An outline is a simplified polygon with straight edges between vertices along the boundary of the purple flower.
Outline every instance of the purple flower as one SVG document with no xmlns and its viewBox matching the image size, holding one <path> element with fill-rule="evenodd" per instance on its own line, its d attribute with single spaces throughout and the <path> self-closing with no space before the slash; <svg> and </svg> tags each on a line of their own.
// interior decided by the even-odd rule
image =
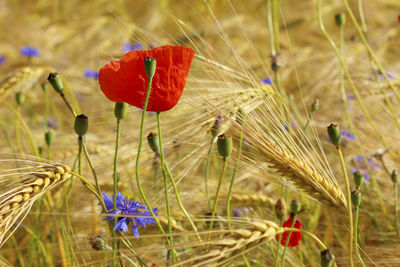
<svg viewBox="0 0 400 267">
<path fill-rule="evenodd" d="M 351 94 L 347 95 L 347 98 L 351 100 L 354 100 L 355 99 L 355 95 Z"/>
<path fill-rule="evenodd" d="M 345 130 L 342 130 L 341 133 L 341 137 L 342 139 L 346 139 L 348 141 L 353 141 L 355 140 L 355 136 L 349 131 Z"/>
<path fill-rule="evenodd" d="M 99 72 L 93 71 L 92 69 L 88 68 L 86 68 L 84 75 L 87 79 L 88 78 L 98 79 L 99 75 Z"/>
<path fill-rule="evenodd" d="M 127 53 L 127 52 L 139 50 L 143 48 L 143 45 L 139 43 L 133 43 L 135 44 L 128 43 L 124 43 L 123 46 L 123 53 Z"/>
<path fill-rule="evenodd" d="M 120 192 L 117 193 L 116 202 L 116 210 L 113 210 L 113 200 L 107 194 L 103 192 L 103 199 L 109 215 L 105 220 L 111 220 L 117 217 L 117 221 L 115 224 L 114 231 L 122 230 L 124 232 L 128 232 L 128 224 L 132 221 L 132 232 L 138 240 L 139 238 L 138 226 L 146 227 L 146 224 L 152 224 L 156 222 L 151 216 L 151 214 L 146 206 L 144 206 L 138 201 L 133 200 L 129 200 L 123 196 Z M 157 208 L 153 209 L 153 211 L 157 217 Z"/>
<path fill-rule="evenodd" d="M 38 49 L 28 46 L 23 46 L 25 47 L 21 48 L 20 53 L 22 56 L 33 57 L 39 57 L 40 54 Z"/>
<path fill-rule="evenodd" d="M 261 82 L 268 85 L 272 85 L 272 80 L 271 79 L 267 77 L 267 78 L 262 79 Z"/>
<path fill-rule="evenodd" d="M 0 65 L 5 63 L 6 59 L 5 56 L 0 56 Z"/>
</svg>

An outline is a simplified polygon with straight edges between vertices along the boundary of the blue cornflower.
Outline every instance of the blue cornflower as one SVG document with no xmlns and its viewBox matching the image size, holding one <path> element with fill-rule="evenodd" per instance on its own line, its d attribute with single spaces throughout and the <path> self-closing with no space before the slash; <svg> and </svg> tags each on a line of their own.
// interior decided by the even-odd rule
<svg viewBox="0 0 400 267">
<path fill-rule="evenodd" d="M 37 49 L 33 47 L 27 46 L 23 46 L 25 47 L 21 48 L 20 53 L 22 56 L 33 57 L 39 57 L 40 54 L 38 49 Z"/>
<path fill-rule="evenodd" d="M 353 167 L 351 167 L 351 169 L 353 173 L 359 169 L 361 171 L 364 173 L 364 177 L 367 182 L 370 180 L 370 175 L 365 164 L 364 163 L 363 157 L 362 155 L 358 155 L 353 158 L 354 163 L 357 165 L 358 169 L 357 168 Z M 381 169 L 381 164 L 380 166 L 379 162 L 372 158 L 368 158 L 367 156 L 367 161 L 369 166 L 372 171 L 376 171 Z"/>
<path fill-rule="evenodd" d="M 133 200 L 129 200 L 123 196 L 120 192 L 117 193 L 116 202 L 116 210 L 113 210 L 113 199 L 103 192 L 103 199 L 109 215 L 105 220 L 111 220 L 117 217 L 117 221 L 115 224 L 114 231 L 122 230 L 124 232 L 128 232 L 128 225 L 131 221 L 133 223 L 132 228 L 132 233 L 139 239 L 138 225 L 141 226 L 146 227 L 146 223 L 150 225 L 156 222 L 151 216 L 151 213 L 149 212 L 147 207 L 142 205 L 139 201 Z M 153 211 L 157 217 L 157 208 L 153 209 Z"/>
<path fill-rule="evenodd" d="M 86 68 L 84 75 L 87 79 L 88 78 L 98 79 L 99 75 L 99 72 L 97 72 L 89 68 Z"/>
<path fill-rule="evenodd" d="M 135 44 L 128 43 L 124 43 L 123 46 L 123 53 L 126 53 L 131 51 L 135 51 L 139 50 L 143 48 L 143 45 L 139 43 L 133 43 Z"/>
<path fill-rule="evenodd" d="M 342 130 L 341 133 L 341 137 L 342 139 L 346 139 L 348 141 L 353 141 L 355 140 L 355 136 L 349 131 L 345 130 Z"/>
<path fill-rule="evenodd" d="M 267 77 L 267 78 L 262 79 L 261 82 L 268 85 L 272 85 L 272 80 L 271 79 Z"/>
<path fill-rule="evenodd" d="M 5 63 L 6 59 L 5 56 L 0 56 L 0 65 Z"/>
</svg>

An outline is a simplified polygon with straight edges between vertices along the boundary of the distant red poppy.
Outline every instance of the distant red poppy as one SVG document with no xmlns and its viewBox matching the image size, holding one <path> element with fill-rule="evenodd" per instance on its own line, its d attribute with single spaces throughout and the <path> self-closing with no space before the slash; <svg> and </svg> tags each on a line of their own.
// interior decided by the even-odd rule
<svg viewBox="0 0 400 267">
<path fill-rule="evenodd" d="M 298 246 L 302 238 L 302 233 L 300 232 L 291 232 L 290 238 L 288 243 L 288 247 L 291 247 Z M 292 214 L 291 214 L 288 220 L 283 223 L 283 227 L 288 227 L 289 229 L 292 225 L 292 222 L 293 218 Z M 281 243 L 284 246 L 288 237 L 289 233 L 290 232 L 286 231 L 282 234 Z M 302 229 L 302 225 L 299 219 L 296 218 L 296 221 L 294 225 L 294 228 L 298 229 Z M 279 236 L 281 235 L 276 235 L 276 240 L 279 241 Z"/>
<path fill-rule="evenodd" d="M 169 110 L 175 106 L 182 95 L 191 63 L 195 53 L 192 49 L 181 46 L 167 45 L 150 50 L 144 51 L 131 51 L 125 54 L 121 60 L 117 61 L 112 61 L 100 69 L 99 78 L 100 88 L 107 98 L 115 102 L 125 102 L 139 108 L 143 108 L 148 84 L 148 79 L 145 73 L 144 66 L 144 59 L 150 56 L 156 59 L 156 72 L 153 78 L 152 87 L 147 110 L 156 112 Z"/>
</svg>

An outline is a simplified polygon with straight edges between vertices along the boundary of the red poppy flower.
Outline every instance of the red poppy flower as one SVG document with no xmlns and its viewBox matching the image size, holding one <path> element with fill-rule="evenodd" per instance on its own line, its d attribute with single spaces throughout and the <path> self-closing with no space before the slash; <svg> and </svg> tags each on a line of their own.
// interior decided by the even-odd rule
<svg viewBox="0 0 400 267">
<path fill-rule="evenodd" d="M 99 77 L 99 83 L 102 91 L 109 100 L 116 102 L 125 102 L 139 108 L 143 108 L 148 84 L 148 79 L 145 73 L 144 66 L 144 59 L 150 56 L 156 59 L 156 71 L 153 78 L 151 94 L 150 95 L 147 110 L 156 112 L 169 110 L 176 105 L 182 95 L 191 63 L 195 53 L 192 49 L 181 46 L 176 46 L 168 45 L 145 51 L 132 51 L 125 54 L 121 60 L 117 61 L 112 61 L 100 69 Z"/>
<path fill-rule="evenodd" d="M 300 232 L 291 232 L 290 239 L 288 243 L 288 246 L 291 247 L 298 246 L 302 238 L 302 233 Z M 288 220 L 283 223 L 283 227 L 286 227 L 290 228 L 292 226 L 292 222 L 293 218 L 292 214 L 291 214 Z M 286 241 L 290 232 L 286 231 L 282 234 L 281 243 L 284 246 L 286 243 Z M 294 225 L 294 228 L 298 229 L 302 229 L 302 225 L 299 219 L 296 218 L 296 221 Z M 276 235 L 276 240 L 279 241 L 279 236 L 281 235 Z"/>
</svg>

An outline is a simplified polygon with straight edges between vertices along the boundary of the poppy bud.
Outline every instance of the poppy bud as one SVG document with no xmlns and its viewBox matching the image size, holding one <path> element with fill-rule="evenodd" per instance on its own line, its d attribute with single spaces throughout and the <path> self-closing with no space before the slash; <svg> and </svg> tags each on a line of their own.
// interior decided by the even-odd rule
<svg viewBox="0 0 400 267">
<path fill-rule="evenodd" d="M 391 175 L 391 179 L 394 184 L 397 183 L 398 177 L 396 170 L 393 170 Z"/>
<path fill-rule="evenodd" d="M 346 21 L 346 17 L 344 13 L 339 13 L 335 15 L 335 21 L 337 25 L 338 26 L 340 27 L 345 25 Z"/>
<path fill-rule="evenodd" d="M 340 145 L 341 135 L 340 130 L 338 125 L 332 123 L 327 129 L 330 140 L 338 149 Z"/>
<path fill-rule="evenodd" d="M 334 256 L 329 249 L 328 249 L 321 251 L 320 256 L 321 254 L 321 267 L 331 267 L 333 263 L 335 258 Z"/>
<path fill-rule="evenodd" d="M 211 128 L 211 134 L 214 139 L 219 133 L 221 127 L 222 121 L 221 123 L 222 116 L 220 115 L 219 114 L 216 120 Z"/>
<path fill-rule="evenodd" d="M 123 119 L 126 115 L 128 110 L 128 104 L 124 102 L 116 102 L 115 105 L 114 113 L 115 117 L 119 120 Z"/>
<path fill-rule="evenodd" d="M 296 214 L 300 211 L 301 207 L 301 205 L 300 201 L 296 200 L 292 200 L 290 204 L 291 209 L 291 213 Z"/>
<path fill-rule="evenodd" d="M 286 204 L 283 198 L 279 198 L 276 203 L 275 206 L 275 211 L 276 217 L 280 220 L 281 220 L 285 217 L 286 213 Z"/>
<path fill-rule="evenodd" d="M 362 171 L 358 170 L 353 173 L 354 182 L 356 186 L 356 189 L 360 189 L 359 188 L 363 182 L 364 178 L 364 173 Z"/>
<path fill-rule="evenodd" d="M 47 83 L 43 83 L 41 84 L 43 91 L 46 91 L 44 92 L 48 91 L 49 88 Z"/>
<path fill-rule="evenodd" d="M 223 134 L 218 136 L 217 145 L 219 154 L 224 158 L 227 158 L 232 152 L 232 138 L 226 137 L 225 134 Z"/>
<path fill-rule="evenodd" d="M 319 110 L 320 106 L 319 99 L 315 99 L 311 106 L 311 111 L 312 113 L 318 110 Z"/>
<path fill-rule="evenodd" d="M 154 153 L 160 153 L 159 140 L 156 133 L 153 133 L 151 131 L 147 137 L 147 140 L 150 147 Z"/>
<path fill-rule="evenodd" d="M 152 57 L 150 56 L 144 59 L 144 64 L 145 72 L 148 78 L 150 79 L 154 76 L 156 69 L 156 60 Z"/>
<path fill-rule="evenodd" d="M 53 88 L 57 93 L 62 94 L 63 92 L 63 84 L 60 75 L 57 73 L 50 73 L 48 77 L 48 81 L 49 81 Z"/>
<path fill-rule="evenodd" d="M 88 130 L 88 117 L 87 117 L 83 114 L 81 114 L 75 117 L 75 119 L 74 128 L 77 135 L 82 136 L 86 134 Z"/>
<path fill-rule="evenodd" d="M 16 95 L 16 101 L 18 105 L 22 105 L 24 104 L 26 99 L 24 94 L 20 92 L 19 91 Z"/>
<path fill-rule="evenodd" d="M 54 133 L 50 131 L 47 131 L 45 134 L 45 141 L 47 145 L 47 146 L 51 146 L 52 142 L 53 144 L 54 137 Z"/>
<path fill-rule="evenodd" d="M 359 207 L 361 203 L 361 193 L 359 191 L 355 190 L 351 193 L 351 200 L 352 202 L 355 207 Z"/>
</svg>

